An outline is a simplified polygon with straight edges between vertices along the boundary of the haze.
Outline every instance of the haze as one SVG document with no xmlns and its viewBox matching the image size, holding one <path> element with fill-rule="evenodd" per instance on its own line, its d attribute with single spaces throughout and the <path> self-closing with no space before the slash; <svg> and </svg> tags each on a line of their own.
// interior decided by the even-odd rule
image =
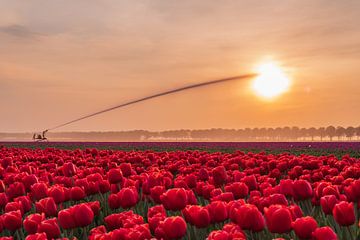
<svg viewBox="0 0 360 240">
<path fill-rule="evenodd" d="M 290 90 L 269 102 L 259 98 L 250 88 L 250 81 L 244 81 L 197 89 L 153 100 L 105 114 L 64 127 L 58 131 L 117 130 L 142 129 L 151 130 L 184 129 L 266 127 L 288 126 L 313 127 L 332 125 L 358 126 L 360 113 L 360 29 L 359 24 L 360 0 L 338 1 L 332 0 L 244 1 L 151 1 L 26 1 L 0 0 L 0 132 L 17 132 L 41 130 L 126 101 L 193 83 L 252 72 L 255 66 L 265 59 L 271 58 L 281 63 L 291 76 L 292 81 Z"/>
</svg>

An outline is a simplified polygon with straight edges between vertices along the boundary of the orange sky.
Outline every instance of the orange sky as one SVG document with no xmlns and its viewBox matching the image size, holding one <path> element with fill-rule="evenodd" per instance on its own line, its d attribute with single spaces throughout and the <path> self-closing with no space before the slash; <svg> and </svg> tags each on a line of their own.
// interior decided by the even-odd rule
<svg viewBox="0 0 360 240">
<path fill-rule="evenodd" d="M 66 4 L 62 1 L 26 1 L 0 0 L 0 132 L 15 132 L 41 130 L 98 110 L 116 105 L 124 101 L 202 81 L 248 73 L 267 56 L 271 56 L 288 70 L 292 77 L 291 90 L 271 101 L 265 101 L 254 94 L 249 88 L 250 81 L 227 83 L 156 99 L 79 122 L 63 128 L 58 131 L 145 129 L 152 130 L 223 127 L 229 128 L 291 126 L 296 125 L 301 127 L 335 125 L 360 125 L 360 29 L 359 25 L 360 1 L 356 0 L 341 1 L 329 0 L 207 1 L 159 1 L 155 0 L 127 1 L 76 1 Z"/>
</svg>

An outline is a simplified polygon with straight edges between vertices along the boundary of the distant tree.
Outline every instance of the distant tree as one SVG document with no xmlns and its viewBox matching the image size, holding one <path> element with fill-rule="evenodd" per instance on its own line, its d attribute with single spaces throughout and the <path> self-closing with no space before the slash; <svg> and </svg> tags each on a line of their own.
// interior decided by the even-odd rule
<svg viewBox="0 0 360 240">
<path fill-rule="evenodd" d="M 294 125 L 291 129 L 290 134 L 291 132 L 290 136 L 292 139 L 299 140 L 297 139 L 301 136 L 300 133 L 300 128 L 295 126 Z"/>
<path fill-rule="evenodd" d="M 352 138 L 355 134 L 356 133 L 356 129 L 353 127 L 347 127 L 345 131 L 346 137 L 349 139 L 347 140 L 352 140 Z"/>
<path fill-rule="evenodd" d="M 326 135 L 326 132 L 324 127 L 321 127 L 317 129 L 318 136 L 320 137 L 320 141 L 323 141 L 323 139 Z"/>
<path fill-rule="evenodd" d="M 266 130 L 266 134 L 269 138 L 269 139 L 273 140 L 275 137 L 275 129 L 273 128 L 267 128 Z"/>
<path fill-rule="evenodd" d="M 281 138 L 282 134 L 282 128 L 280 127 L 278 127 L 274 129 L 274 135 L 275 139 L 279 140 Z"/>
<path fill-rule="evenodd" d="M 259 130 L 259 134 L 260 138 L 264 140 L 264 139 L 268 139 L 269 137 L 267 134 L 267 129 L 263 127 L 264 128 L 260 128 Z"/>
<path fill-rule="evenodd" d="M 339 141 L 346 133 L 346 129 L 344 127 L 338 126 L 336 129 L 336 135 L 338 138 Z"/>
<path fill-rule="evenodd" d="M 283 139 L 289 140 L 288 139 L 290 138 L 291 134 L 291 128 L 287 126 L 283 127 L 285 128 L 282 128 L 281 134 Z"/>
<path fill-rule="evenodd" d="M 244 134 L 245 140 L 249 140 L 250 139 L 252 130 L 249 128 L 245 128 L 244 130 Z"/>
<path fill-rule="evenodd" d="M 328 126 L 325 131 L 326 133 L 326 137 L 327 135 L 330 139 L 331 142 L 333 138 L 336 134 L 336 128 L 333 126 Z"/>
<path fill-rule="evenodd" d="M 356 128 L 356 132 L 357 140 L 359 140 L 360 136 L 360 126 Z"/>
<path fill-rule="evenodd" d="M 312 128 L 309 128 L 307 132 L 309 133 L 307 134 L 311 137 L 311 141 L 314 141 L 314 137 L 317 136 L 317 131 L 315 127 L 310 127 Z"/>
</svg>

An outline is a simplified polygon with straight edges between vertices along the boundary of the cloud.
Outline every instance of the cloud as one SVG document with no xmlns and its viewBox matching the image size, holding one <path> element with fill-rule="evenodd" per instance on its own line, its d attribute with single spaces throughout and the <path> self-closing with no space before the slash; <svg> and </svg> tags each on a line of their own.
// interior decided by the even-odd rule
<svg viewBox="0 0 360 240">
<path fill-rule="evenodd" d="M 0 27 L 0 32 L 5 34 L 20 38 L 34 38 L 38 36 L 39 34 L 35 32 L 32 31 L 25 26 L 24 25 L 12 24 L 13 25 L 9 25 Z"/>
</svg>

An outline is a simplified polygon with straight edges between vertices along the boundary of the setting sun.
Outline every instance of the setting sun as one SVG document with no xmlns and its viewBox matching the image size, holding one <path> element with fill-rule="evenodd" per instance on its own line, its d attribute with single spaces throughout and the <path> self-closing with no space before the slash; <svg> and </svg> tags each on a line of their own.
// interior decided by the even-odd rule
<svg viewBox="0 0 360 240">
<path fill-rule="evenodd" d="M 256 94 L 260 96 L 268 99 L 273 98 L 287 91 L 289 87 L 290 83 L 289 79 L 281 68 L 276 64 L 272 62 L 268 62 L 260 65 L 257 69 L 258 77 L 255 78 L 253 82 L 252 87 Z"/>
</svg>

